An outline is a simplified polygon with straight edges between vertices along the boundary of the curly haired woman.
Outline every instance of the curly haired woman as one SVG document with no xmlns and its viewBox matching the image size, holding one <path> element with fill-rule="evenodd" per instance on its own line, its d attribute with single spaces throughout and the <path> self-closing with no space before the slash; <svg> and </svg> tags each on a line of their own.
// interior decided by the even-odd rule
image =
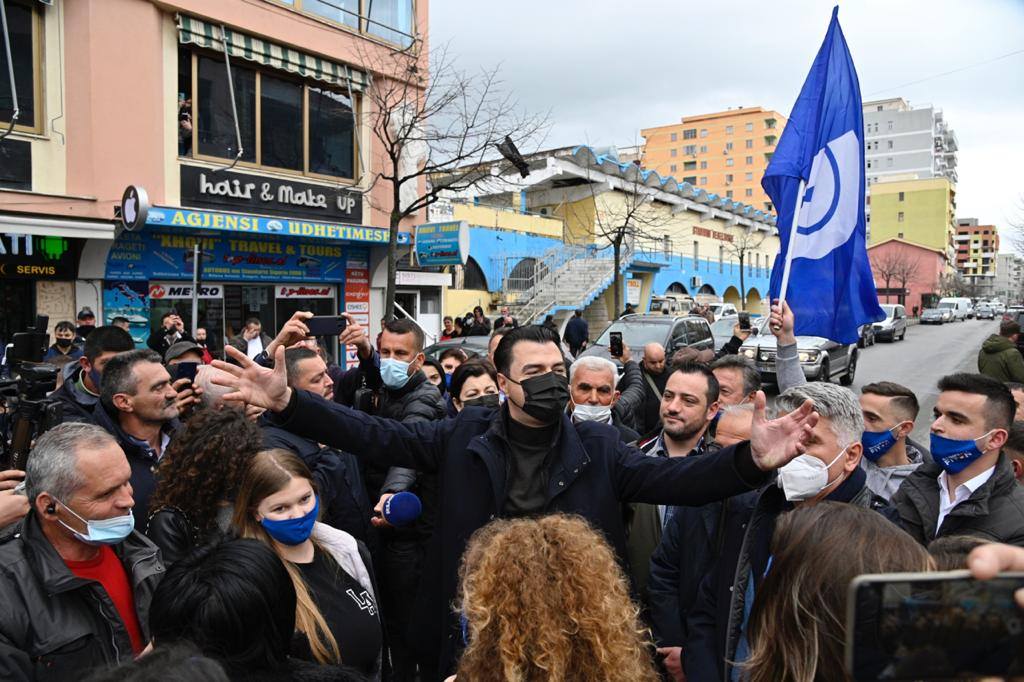
<svg viewBox="0 0 1024 682">
<path fill-rule="evenodd" d="M 608 543 L 580 517 L 557 514 L 538 518 L 496 521 L 476 532 L 465 551 L 461 573 L 461 599 L 466 647 L 458 666 L 457 680 L 464 682 L 560 682 L 657 681 L 657 675 L 651 663 L 649 635 L 639 621 L 637 607 L 631 602 L 626 580 Z"/>
<path fill-rule="evenodd" d="M 161 549 L 164 563 L 169 566 L 196 547 L 217 538 L 230 528 L 233 501 L 240 481 L 249 461 L 262 447 L 261 430 L 238 409 L 204 409 L 195 413 L 172 441 L 159 465 L 157 487 L 150 504 L 151 511 L 146 534 Z"/>
</svg>

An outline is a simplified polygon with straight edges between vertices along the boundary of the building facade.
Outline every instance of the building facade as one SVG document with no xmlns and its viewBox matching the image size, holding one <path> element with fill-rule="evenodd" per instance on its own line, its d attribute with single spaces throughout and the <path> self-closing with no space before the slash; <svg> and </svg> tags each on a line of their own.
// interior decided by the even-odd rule
<svg viewBox="0 0 1024 682">
<path fill-rule="evenodd" d="M 199 320 L 217 344 L 239 331 L 246 317 L 259 317 L 267 328 L 278 328 L 298 308 L 331 315 L 345 310 L 372 320 L 370 273 L 383 256 L 388 236 L 387 187 L 371 185 L 379 160 L 368 123 L 376 115 L 366 94 L 374 79 L 394 77 L 374 71 L 389 53 L 420 50 L 426 39 L 428 2 L 407 0 L 344 3 L 345 11 L 324 3 L 227 0 L 211 3 L 194 0 L 55 0 L 51 5 L 29 0 L 7 0 L 20 115 L 12 135 L 0 143 L 0 229 L 4 270 L 28 275 L 0 283 L 0 299 L 17 303 L 4 308 L 4 336 L 28 325 L 37 313 L 50 315 L 52 324 L 89 305 L 103 324 L 120 315 L 130 319 L 132 335 L 141 345 L 166 311 L 177 311 L 191 324 L 192 279 L 199 264 Z M 152 207 L 127 230 L 121 228 L 120 206 L 128 186 L 143 189 Z M 11 95 L 5 78 L 0 78 L 0 123 L 10 119 Z"/>
<path fill-rule="evenodd" d="M 913 107 L 901 97 L 863 103 L 865 135 L 866 178 L 869 188 L 876 183 L 895 176 L 913 175 L 918 178 L 944 177 L 955 187 L 957 180 L 957 138 L 945 119 L 942 111 L 931 106 Z"/>
<path fill-rule="evenodd" d="M 917 244 L 942 252 L 946 259 L 948 269 L 952 270 L 956 257 L 956 226 L 955 215 L 956 207 L 955 188 L 947 178 L 914 179 L 896 177 L 873 184 L 868 200 L 871 208 L 869 246 L 881 243 L 894 238 Z"/>
<path fill-rule="evenodd" d="M 990 294 L 994 289 L 998 266 L 999 236 L 995 225 L 979 225 L 977 218 L 962 218 L 956 220 L 956 268 L 965 282 L 976 287 L 980 295 Z"/>
<path fill-rule="evenodd" d="M 997 264 L 993 287 L 992 296 L 1008 305 L 1019 304 L 1024 300 L 1024 259 L 1015 254 L 1007 253 L 1000 253 L 996 255 Z"/>
<path fill-rule="evenodd" d="M 642 166 L 714 194 L 770 212 L 774 210 L 761 186 L 761 179 L 781 135 L 787 120 L 779 112 L 766 110 L 760 107 L 744 107 L 702 115 L 683 117 L 680 123 L 643 129 L 640 134 L 644 139 Z"/>
<path fill-rule="evenodd" d="M 903 303 L 909 315 L 916 316 L 925 309 L 936 305 L 941 295 L 941 284 L 947 262 L 945 252 L 898 238 L 892 238 L 868 247 L 868 254 L 880 303 Z"/>
<path fill-rule="evenodd" d="M 493 305 L 509 305 L 523 323 L 552 315 L 562 320 L 578 308 L 584 310 L 594 336 L 621 311 L 615 307 L 615 263 L 613 242 L 622 227 L 618 266 L 622 284 L 621 301 L 633 303 L 638 310 L 660 309 L 658 299 L 666 294 L 706 301 L 722 300 L 761 314 L 773 263 L 779 247 L 774 215 L 674 180 L 585 146 L 540 152 L 527 159 L 531 169 L 526 179 L 504 164 L 496 164 L 487 183 L 450 199 L 479 208 L 490 207 L 555 218 L 561 221 L 562 239 L 545 249 L 541 241 L 517 245 L 507 235 L 497 234 L 491 263 L 478 263 L 489 274 L 486 278 Z M 476 245 L 484 240 L 474 235 L 474 259 L 478 256 Z M 472 292 L 471 297 L 480 300 L 484 292 Z"/>
</svg>

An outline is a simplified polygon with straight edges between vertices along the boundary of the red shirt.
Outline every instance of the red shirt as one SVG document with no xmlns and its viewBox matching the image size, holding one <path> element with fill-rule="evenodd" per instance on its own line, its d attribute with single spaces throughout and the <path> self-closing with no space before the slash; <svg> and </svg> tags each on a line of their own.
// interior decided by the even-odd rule
<svg viewBox="0 0 1024 682">
<path fill-rule="evenodd" d="M 138 655 L 142 652 L 144 645 L 136 612 L 132 588 L 124 568 L 114 551 L 108 546 L 104 545 L 96 558 L 86 561 L 64 561 L 73 574 L 81 578 L 99 582 L 106 591 L 116 608 L 129 635 L 134 653 Z"/>
</svg>

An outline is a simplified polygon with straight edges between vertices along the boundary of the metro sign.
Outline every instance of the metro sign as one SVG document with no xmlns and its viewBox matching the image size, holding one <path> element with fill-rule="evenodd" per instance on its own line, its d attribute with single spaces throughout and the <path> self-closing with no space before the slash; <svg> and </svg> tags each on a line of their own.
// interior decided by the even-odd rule
<svg viewBox="0 0 1024 682">
<path fill-rule="evenodd" d="M 287 285 L 281 285 L 276 288 L 276 298 L 280 299 L 295 298 L 333 298 L 333 287 L 329 286 Z"/>
<path fill-rule="evenodd" d="M 149 297 L 154 300 L 165 299 L 188 299 L 192 298 L 192 286 L 189 284 L 165 283 L 151 283 L 149 291 Z M 203 299 L 218 299 L 223 298 L 223 287 L 220 285 L 200 285 L 198 292 L 198 298 Z"/>
</svg>

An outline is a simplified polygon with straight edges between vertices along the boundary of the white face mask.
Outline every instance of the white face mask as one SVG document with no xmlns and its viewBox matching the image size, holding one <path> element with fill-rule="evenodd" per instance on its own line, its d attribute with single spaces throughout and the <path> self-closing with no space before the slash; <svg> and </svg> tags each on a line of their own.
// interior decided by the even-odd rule
<svg viewBox="0 0 1024 682">
<path fill-rule="evenodd" d="M 846 451 L 850 445 L 846 445 L 830 463 L 826 464 L 820 459 L 811 455 L 805 454 L 800 455 L 782 467 L 778 471 L 777 485 L 782 489 L 787 500 L 791 502 L 803 501 L 814 497 L 835 482 L 828 479 L 828 470 Z"/>
<path fill-rule="evenodd" d="M 574 404 L 572 416 L 574 422 L 593 421 L 605 423 L 610 423 L 612 418 L 612 406 L 607 406 L 582 404 L 584 405 Z"/>
</svg>

